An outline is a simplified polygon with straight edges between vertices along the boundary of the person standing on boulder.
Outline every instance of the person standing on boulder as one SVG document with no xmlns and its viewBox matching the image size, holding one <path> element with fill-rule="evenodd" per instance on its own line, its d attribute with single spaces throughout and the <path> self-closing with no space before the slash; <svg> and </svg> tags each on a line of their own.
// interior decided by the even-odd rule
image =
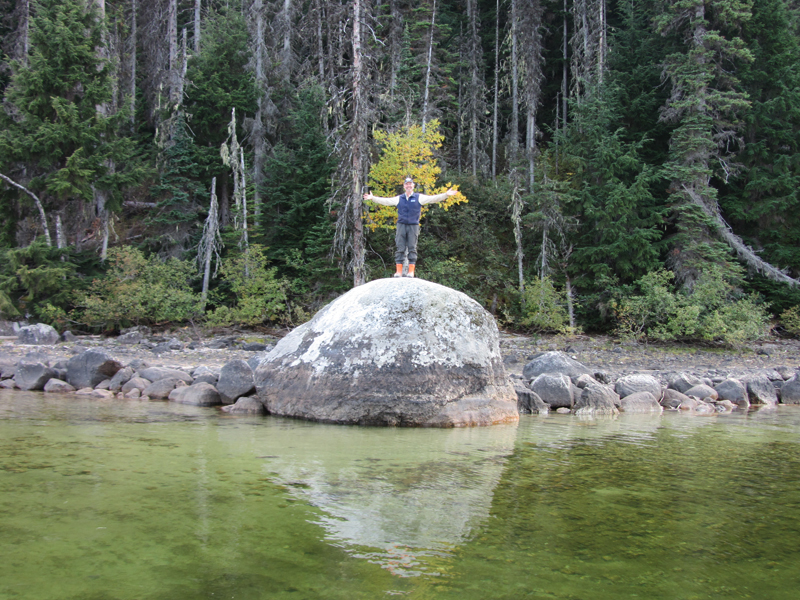
<svg viewBox="0 0 800 600">
<path fill-rule="evenodd" d="M 403 260 L 407 250 L 409 264 L 407 277 L 415 277 L 415 266 L 417 258 L 417 246 L 421 209 L 423 205 L 440 202 L 451 196 L 455 195 L 459 192 L 452 188 L 441 194 L 431 196 L 414 192 L 415 183 L 411 177 L 406 177 L 403 183 L 404 193 L 394 197 L 388 198 L 375 196 L 371 193 L 364 194 L 364 198 L 386 206 L 396 206 L 398 210 L 398 218 L 396 228 L 396 251 L 395 255 L 396 271 L 393 277 L 402 277 Z"/>
</svg>

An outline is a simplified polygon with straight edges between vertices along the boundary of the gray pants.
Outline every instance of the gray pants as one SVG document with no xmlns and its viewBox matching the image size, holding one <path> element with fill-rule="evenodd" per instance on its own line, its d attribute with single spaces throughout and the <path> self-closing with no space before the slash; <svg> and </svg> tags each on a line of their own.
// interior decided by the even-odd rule
<svg viewBox="0 0 800 600">
<path fill-rule="evenodd" d="M 397 223 L 395 240 L 396 244 L 395 264 L 400 264 L 404 262 L 406 251 L 408 254 L 408 260 L 409 264 L 415 264 L 417 257 L 417 243 L 419 232 L 419 224 L 409 224 Z"/>
</svg>

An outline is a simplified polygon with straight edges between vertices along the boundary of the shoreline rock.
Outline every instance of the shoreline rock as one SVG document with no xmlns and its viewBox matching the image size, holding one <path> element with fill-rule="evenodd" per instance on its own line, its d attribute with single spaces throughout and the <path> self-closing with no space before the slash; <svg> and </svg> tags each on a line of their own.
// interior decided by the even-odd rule
<svg viewBox="0 0 800 600">
<path fill-rule="evenodd" d="M 500 349 L 507 374 L 519 394 L 530 393 L 518 402 L 521 413 L 538 412 L 613 414 L 608 402 L 597 399 L 611 394 L 593 389 L 593 396 L 586 398 L 597 408 L 579 413 L 581 393 L 590 385 L 606 385 L 613 395 L 616 382 L 627 375 L 647 375 L 658 381 L 663 392 L 660 404 L 666 411 L 680 411 L 701 416 L 723 412 L 770 408 L 779 405 L 800 403 L 800 384 L 797 374 L 800 363 L 800 342 L 792 340 L 771 341 L 769 354 L 757 354 L 757 347 L 737 351 L 687 347 L 678 345 L 656 347 L 624 344 L 610 338 L 585 336 L 569 339 L 550 336 L 534 337 L 500 333 Z M 181 370 L 187 379 L 215 386 L 224 365 L 239 360 L 255 368 L 266 353 L 257 349 L 271 350 L 278 338 L 250 333 L 191 339 L 186 331 L 153 335 L 145 328 L 135 344 L 129 339 L 83 336 L 51 345 L 23 345 L 10 335 L 0 340 L 0 388 L 19 389 L 13 379 L 22 360 L 39 362 L 47 369 L 53 369 L 57 376 L 44 382 L 48 393 L 75 393 L 57 382 L 67 382 L 67 366 L 70 359 L 89 350 L 104 352 L 122 367 L 112 376 L 104 376 L 102 397 L 130 400 L 152 400 L 141 392 L 152 382 L 137 375 L 150 366 Z M 523 370 L 536 355 L 556 350 L 587 369 L 572 380 L 573 405 L 555 410 L 535 394 L 523 377 Z M 720 386 L 728 380 L 736 380 L 745 387 L 749 408 L 721 393 Z M 711 387 L 720 397 L 710 402 L 688 397 L 681 392 L 699 384 Z M 225 411 L 231 414 L 258 414 L 252 395 L 245 395 L 239 408 Z M 156 353 L 152 351 L 175 337 L 180 340 L 179 349 Z M 783 400 L 778 397 L 783 386 L 787 394 Z"/>
</svg>

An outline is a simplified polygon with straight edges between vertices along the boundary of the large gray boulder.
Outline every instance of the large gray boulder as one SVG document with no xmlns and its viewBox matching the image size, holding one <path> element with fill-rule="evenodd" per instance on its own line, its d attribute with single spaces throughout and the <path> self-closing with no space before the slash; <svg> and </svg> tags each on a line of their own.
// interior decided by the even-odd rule
<svg viewBox="0 0 800 600">
<path fill-rule="evenodd" d="M 112 377 L 121 369 L 122 365 L 108 354 L 101 350 L 91 349 L 70 358 L 67 364 L 67 382 L 78 390 L 89 387 L 93 388 L 101 382 Z"/>
<path fill-rule="evenodd" d="M 766 375 L 757 375 L 750 376 L 746 381 L 746 387 L 750 401 L 754 404 L 772 406 L 776 406 L 779 402 L 774 382 Z"/>
<path fill-rule="evenodd" d="M 329 422 L 384 425 L 453 427 L 518 421 L 517 397 L 504 369 L 499 348 L 499 334 L 493 317 L 476 302 L 461 292 L 420 279 L 393 278 L 373 281 L 355 288 L 326 306 L 309 322 L 295 329 L 277 344 L 256 369 L 255 381 L 259 398 L 271 414 Z"/>
<path fill-rule="evenodd" d="M 248 363 L 243 360 L 235 360 L 227 363 L 223 366 L 220 372 L 216 387 L 224 404 L 231 404 L 241 397 L 250 394 L 255 388 L 253 371 Z"/>
<path fill-rule="evenodd" d="M 800 404 L 800 380 L 797 374 L 795 374 L 788 380 L 784 382 L 781 388 L 781 403 L 786 404 Z"/>
<path fill-rule="evenodd" d="M 553 409 L 562 408 L 572 408 L 574 402 L 573 387 L 570 378 L 565 374 L 553 374 L 545 373 L 537 376 L 531 383 L 530 387 L 541 399 Z"/>
<path fill-rule="evenodd" d="M 619 395 L 609 386 L 595 382 L 593 383 L 588 383 L 583 389 L 580 396 L 576 400 L 573 410 L 576 415 L 590 416 L 595 415 L 611 415 L 618 414 L 619 411 L 617 407 L 620 401 Z"/>
<path fill-rule="evenodd" d="M 662 390 L 660 382 L 654 376 L 646 374 L 631 374 L 620 377 L 615 383 L 615 391 L 622 398 L 638 392 L 648 392 L 658 399 L 662 398 Z"/>
<path fill-rule="evenodd" d="M 22 390 L 42 390 L 47 382 L 52 378 L 57 376 L 56 370 L 40 362 L 36 362 L 23 360 L 18 365 L 13 379 L 17 387 Z"/>
<path fill-rule="evenodd" d="M 60 337 L 58 333 L 52 326 L 41 323 L 36 324 L 20 328 L 17 334 L 17 343 L 27 345 L 54 345 L 59 341 Z"/>
<path fill-rule="evenodd" d="M 718 395 L 718 399 L 723 401 L 727 400 L 735 404 L 741 408 L 748 408 L 750 405 L 747 389 L 741 381 L 733 378 L 729 378 L 717 384 L 714 388 Z"/>
<path fill-rule="evenodd" d="M 592 373 L 587 367 L 571 358 L 563 352 L 555 351 L 551 351 L 542 353 L 534 357 L 531 361 L 527 363 L 523 369 L 523 376 L 526 380 L 530 381 L 542 374 L 562 374 L 576 381 L 582 375 L 592 375 Z"/>
</svg>

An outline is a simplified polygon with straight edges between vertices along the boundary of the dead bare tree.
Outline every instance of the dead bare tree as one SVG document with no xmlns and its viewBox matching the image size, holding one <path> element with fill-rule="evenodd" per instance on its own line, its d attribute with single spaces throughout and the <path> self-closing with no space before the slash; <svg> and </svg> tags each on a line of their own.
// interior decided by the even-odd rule
<svg viewBox="0 0 800 600">
<path fill-rule="evenodd" d="M 51 245 L 51 238 L 47 222 L 46 214 L 43 206 L 37 195 L 27 188 L 13 180 L 0 172 L 0 179 L 2 179 L 10 185 L 19 189 L 27 194 L 33 199 L 39 213 L 41 223 L 45 237 L 46 244 L 49 248 Z"/>
<path fill-rule="evenodd" d="M 201 295 L 201 302 L 204 309 L 211 277 L 216 277 L 220 261 L 220 251 L 223 245 L 220 233 L 219 211 L 216 194 L 216 176 L 212 179 L 209 212 L 204 225 L 203 232 L 198 248 L 197 259 L 198 263 L 203 269 L 203 279 Z M 215 262 L 215 268 L 212 276 L 211 269 L 211 262 Z"/>
</svg>

